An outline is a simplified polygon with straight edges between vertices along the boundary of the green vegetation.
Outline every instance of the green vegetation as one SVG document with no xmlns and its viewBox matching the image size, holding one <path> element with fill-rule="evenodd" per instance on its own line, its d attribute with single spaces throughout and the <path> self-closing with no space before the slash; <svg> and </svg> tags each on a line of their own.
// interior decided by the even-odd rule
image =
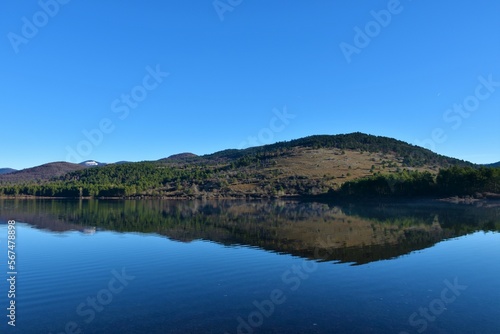
<svg viewBox="0 0 500 334">
<path fill-rule="evenodd" d="M 436 154 L 426 149 L 393 139 L 357 133 L 343 135 L 327 136 L 315 136 L 242 150 L 226 150 L 203 156 L 184 153 L 154 162 L 124 163 L 91 168 L 65 163 L 53 163 L 18 172 L 0 176 L 0 196 L 83 197 L 146 197 L 191 198 L 312 196 L 329 194 L 339 197 L 441 196 L 470 195 L 486 192 L 499 193 L 499 169 L 494 168 L 478 167 L 470 163 Z"/>
<path fill-rule="evenodd" d="M 472 196 L 478 193 L 500 193 L 500 168 L 492 168 L 482 167 L 478 168 L 453 166 L 449 168 L 440 170 L 436 177 L 428 172 L 409 171 L 405 170 L 396 174 L 384 175 L 377 175 L 357 180 L 344 183 L 340 189 L 334 194 L 344 197 L 413 197 L 418 196 L 422 197 L 455 196 L 462 196 L 467 195 Z"/>
<path fill-rule="evenodd" d="M 195 183 L 205 180 L 211 175 L 213 169 L 201 166 L 193 166 L 189 168 L 177 168 L 154 162 L 145 162 L 141 163 L 135 163 L 112 165 L 96 168 L 90 168 L 69 173 L 57 179 L 42 183 L 31 183 L 11 184 L 0 187 L 0 194 L 9 195 L 25 195 L 55 197 L 122 197 L 140 194 L 147 195 L 159 195 L 161 190 L 191 186 Z"/>
<path fill-rule="evenodd" d="M 135 196 L 202 197 L 213 193 L 230 195 L 229 184 L 236 182 L 256 182 L 260 178 L 265 184 L 262 194 L 278 196 L 293 194 L 300 196 L 326 194 L 341 197 L 415 197 L 472 196 L 478 193 L 500 193 L 500 169 L 483 167 L 479 168 L 456 166 L 440 170 L 436 176 L 429 172 L 409 171 L 405 169 L 396 173 L 388 174 L 378 174 L 346 182 L 338 189 L 326 188 L 322 182 L 328 179 L 323 176 L 320 181 L 297 177 L 267 179 L 256 170 L 248 170 L 248 166 L 257 164 L 240 158 L 234 165 L 219 167 L 200 165 L 173 167 L 158 163 L 139 163 L 107 166 L 99 168 L 91 168 L 70 173 L 54 181 L 39 183 L 8 184 L 0 186 L 0 195 L 14 196 L 25 195 L 51 197 L 131 197 Z"/>
<path fill-rule="evenodd" d="M 291 145 L 307 146 L 317 148 L 335 148 L 345 150 L 351 150 L 371 152 L 393 153 L 399 156 L 403 161 L 403 165 L 409 167 L 417 167 L 427 165 L 439 165 L 447 166 L 459 164 L 460 165 L 472 165 L 464 161 L 439 155 L 429 150 L 391 138 L 386 137 L 369 135 L 357 132 L 356 133 L 332 136 L 325 135 L 313 136 L 295 140 L 286 144 Z"/>
<path fill-rule="evenodd" d="M 405 170 L 396 174 L 383 175 L 379 174 L 361 179 L 344 183 L 340 189 L 334 193 L 344 197 L 372 197 L 407 196 L 422 196 L 435 194 L 435 184 L 433 175 L 428 172 L 409 171 Z"/>
</svg>

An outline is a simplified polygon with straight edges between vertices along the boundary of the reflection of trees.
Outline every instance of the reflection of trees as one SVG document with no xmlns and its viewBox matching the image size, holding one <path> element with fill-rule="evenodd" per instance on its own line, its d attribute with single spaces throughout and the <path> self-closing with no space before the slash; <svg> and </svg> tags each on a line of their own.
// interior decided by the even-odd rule
<svg viewBox="0 0 500 334">
<path fill-rule="evenodd" d="M 330 207 L 326 204 L 279 201 L 193 201 L 137 200 L 117 201 L 89 200 L 0 200 L 0 218 L 5 219 L 17 219 L 51 231 L 83 230 L 90 225 L 98 229 L 125 232 L 157 233 L 179 241 L 187 242 L 197 239 L 211 240 L 226 245 L 241 244 L 255 246 L 268 250 L 323 260 L 334 260 L 348 262 L 363 263 L 396 257 L 418 249 L 429 247 L 444 239 L 462 235 L 479 230 L 500 230 L 499 209 L 480 209 L 460 206 L 438 205 L 384 205 L 370 206 L 356 204 Z"/>
<path fill-rule="evenodd" d="M 348 214 L 385 223 L 396 224 L 401 224 L 410 226 L 415 220 L 438 223 L 444 229 L 453 230 L 455 234 L 460 235 L 482 230 L 487 231 L 500 231 L 500 207 L 497 206 L 488 208 L 468 205 L 458 205 L 446 203 L 430 202 L 410 202 L 406 203 L 391 204 L 389 203 L 367 206 L 352 204 L 344 208 Z"/>
</svg>

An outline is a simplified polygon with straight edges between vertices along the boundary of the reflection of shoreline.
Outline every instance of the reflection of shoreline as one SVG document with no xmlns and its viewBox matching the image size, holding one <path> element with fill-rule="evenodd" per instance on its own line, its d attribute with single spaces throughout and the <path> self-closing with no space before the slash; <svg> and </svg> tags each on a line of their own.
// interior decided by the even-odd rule
<svg viewBox="0 0 500 334">
<path fill-rule="evenodd" d="M 500 210 L 458 206 L 445 203 L 434 203 L 427 205 L 421 203 L 389 204 L 370 206 L 358 204 L 338 206 L 311 202 L 303 203 L 282 200 L 274 201 L 166 201 L 159 200 L 127 201 L 46 201 L 0 200 L 0 218 L 14 216 L 39 228 L 60 232 L 76 230 L 92 236 L 98 229 L 125 232 L 155 233 L 178 241 L 207 240 L 226 245 L 248 245 L 279 253 L 286 253 L 312 259 L 351 262 L 361 264 L 384 259 L 394 258 L 413 251 L 426 248 L 446 239 L 467 234 L 479 230 L 500 230 Z"/>
<path fill-rule="evenodd" d="M 490 208 L 500 207 L 500 194 L 485 194 L 485 196 L 481 198 L 473 197 L 470 196 L 460 197 L 457 196 L 439 199 L 439 201 L 448 203 L 457 204 L 473 205 L 477 207 L 481 207 Z"/>
<path fill-rule="evenodd" d="M 92 235 L 96 233 L 96 227 L 87 227 L 80 231 L 83 233 L 88 235 Z"/>
</svg>

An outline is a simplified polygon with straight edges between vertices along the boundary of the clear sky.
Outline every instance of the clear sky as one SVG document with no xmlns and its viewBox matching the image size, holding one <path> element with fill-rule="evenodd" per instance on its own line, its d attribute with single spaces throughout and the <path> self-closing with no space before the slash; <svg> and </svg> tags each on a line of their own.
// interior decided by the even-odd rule
<svg viewBox="0 0 500 334">
<path fill-rule="evenodd" d="M 428 147 L 439 153 L 479 163 L 500 162 L 500 2 L 493 0 L 464 1 L 386 0 L 368 1 L 300 0 L 286 1 L 242 0 L 150 1 L 6 0 L 0 13 L 0 56 L 0 104 L 1 126 L 0 167 L 25 168 L 53 161 L 81 161 L 91 159 L 104 162 L 154 160 L 182 152 L 205 154 L 228 148 L 239 148 L 298 138 L 309 135 L 360 132 L 391 137 Z"/>
</svg>

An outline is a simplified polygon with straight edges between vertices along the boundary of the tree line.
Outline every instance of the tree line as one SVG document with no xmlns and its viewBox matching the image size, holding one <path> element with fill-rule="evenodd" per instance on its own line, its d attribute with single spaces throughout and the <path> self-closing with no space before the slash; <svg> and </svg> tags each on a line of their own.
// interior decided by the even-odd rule
<svg viewBox="0 0 500 334">
<path fill-rule="evenodd" d="M 398 173 L 385 175 L 376 175 L 344 183 L 339 190 L 332 194 L 342 197 L 417 197 L 462 196 L 473 196 L 479 193 L 500 193 L 500 168 L 494 168 L 482 167 L 478 168 L 458 166 L 452 166 L 452 167 L 440 170 L 435 176 L 428 172 L 421 172 L 404 170 Z"/>
</svg>

